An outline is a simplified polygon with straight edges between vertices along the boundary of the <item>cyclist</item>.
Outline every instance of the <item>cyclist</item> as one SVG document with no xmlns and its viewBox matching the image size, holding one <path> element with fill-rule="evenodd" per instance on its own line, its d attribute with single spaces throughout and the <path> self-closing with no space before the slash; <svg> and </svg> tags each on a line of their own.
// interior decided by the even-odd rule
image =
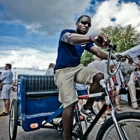
<svg viewBox="0 0 140 140">
<path fill-rule="evenodd" d="M 74 107 L 78 100 L 75 92 L 75 88 L 74 83 L 89 84 L 90 84 L 90 87 L 89 92 L 91 93 L 95 93 L 100 92 L 101 88 L 99 81 L 104 78 L 104 75 L 98 70 L 89 68 L 84 66 L 80 64 L 80 60 L 82 53 L 86 50 L 90 52 L 103 59 L 107 59 L 108 53 L 97 48 L 94 44 L 103 48 L 107 47 L 109 43 L 109 40 L 107 36 L 103 34 L 93 35 L 90 36 L 86 35 L 86 34 L 91 26 L 91 18 L 87 15 L 81 15 L 83 16 L 79 17 L 76 23 L 76 30 L 66 29 L 62 31 L 60 36 L 58 48 L 58 54 L 55 67 L 54 69 L 55 71 L 55 82 L 59 90 L 59 101 L 63 103 L 64 109 L 62 114 L 63 126 L 66 139 L 67 140 L 72 140 L 72 133 L 73 117 L 73 113 Z M 90 98 L 82 108 L 81 111 L 85 114 L 91 117 L 94 113 L 92 106 L 94 101 L 94 98 Z M 102 39 L 100 40 L 96 39 L 98 38 Z"/>
</svg>

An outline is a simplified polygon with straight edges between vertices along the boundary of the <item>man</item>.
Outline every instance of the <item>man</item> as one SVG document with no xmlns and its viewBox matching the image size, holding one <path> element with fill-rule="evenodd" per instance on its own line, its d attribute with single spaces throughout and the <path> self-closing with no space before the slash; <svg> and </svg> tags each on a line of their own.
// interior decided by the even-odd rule
<svg viewBox="0 0 140 140">
<path fill-rule="evenodd" d="M 76 30 L 72 30 L 66 29 L 62 31 L 60 36 L 58 50 L 58 54 L 56 62 L 55 71 L 55 82 L 56 84 L 59 89 L 59 100 L 63 103 L 64 109 L 62 115 L 63 124 L 65 136 L 66 136 L 66 140 L 71 140 L 72 138 L 71 134 L 72 134 L 73 117 L 73 113 L 74 107 L 78 100 L 75 91 L 74 82 L 84 84 L 90 84 L 90 87 L 89 92 L 91 93 L 95 93 L 100 92 L 101 88 L 99 81 L 104 78 L 103 74 L 99 71 L 98 70 L 89 68 L 82 65 L 80 65 L 80 59 L 82 54 L 85 49 L 90 52 L 103 59 L 107 59 L 108 53 L 98 49 L 99 48 L 95 47 L 93 43 L 94 43 L 98 46 L 105 48 L 109 45 L 109 41 L 107 36 L 103 34 L 88 36 L 85 35 L 88 31 L 91 26 L 91 19 L 88 15 L 84 15 L 80 17 L 79 18 L 76 23 Z M 88 99 L 86 104 L 82 107 L 82 113 L 87 114 L 85 115 L 92 116 L 94 113 L 92 106 L 95 99 L 92 98 Z M 100 38 L 100 40 L 98 39 L 96 38 Z"/>
<path fill-rule="evenodd" d="M 12 84 L 13 74 L 11 70 L 11 66 L 12 68 L 11 64 L 6 64 L 5 67 L 5 72 L 3 72 L 1 77 L 0 78 L 0 83 L 1 81 L 3 86 L 2 87 L 1 95 L 1 99 L 3 99 L 5 108 L 5 113 L 4 111 L 1 115 L 0 113 L 0 116 L 5 116 L 9 115 L 10 103 L 10 93 L 12 85 L 10 84 Z"/>
</svg>

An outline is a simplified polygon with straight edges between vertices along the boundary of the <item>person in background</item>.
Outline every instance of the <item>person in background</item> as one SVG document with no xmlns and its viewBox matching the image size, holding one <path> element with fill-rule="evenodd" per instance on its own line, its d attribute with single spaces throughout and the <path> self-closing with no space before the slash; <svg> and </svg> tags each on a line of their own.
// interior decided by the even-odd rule
<svg viewBox="0 0 140 140">
<path fill-rule="evenodd" d="M 136 87 L 139 87 L 140 85 L 140 68 L 139 63 L 137 63 L 134 74 L 135 74 L 135 75 L 137 79 L 137 83 Z"/>
<path fill-rule="evenodd" d="M 120 91 L 120 95 L 125 95 L 123 94 L 127 95 L 127 97 L 126 101 L 128 101 L 128 105 L 130 106 L 131 102 L 128 88 L 125 80 L 124 83 L 123 81 L 121 87 Z"/>
<path fill-rule="evenodd" d="M 135 71 L 135 75 L 137 80 L 135 83 L 136 93 L 136 98 L 138 99 L 137 103 L 138 101 L 138 106 L 140 106 L 140 67 L 139 63 L 137 63 Z"/>
<path fill-rule="evenodd" d="M 4 111 L 1 115 L 0 113 L 0 116 L 5 116 L 9 115 L 10 105 L 10 95 L 12 84 L 13 74 L 11 70 L 12 66 L 11 64 L 6 64 L 5 66 L 5 70 L 2 74 L 0 78 L 0 82 L 2 82 L 3 87 L 2 85 L 1 99 L 3 99 L 5 108 L 5 113 Z"/>
<path fill-rule="evenodd" d="M 122 106 L 120 104 L 120 98 L 121 100 L 120 96 L 119 92 L 120 93 L 121 86 L 124 82 L 124 79 L 122 74 L 119 68 L 118 70 L 114 76 L 112 76 L 113 83 L 112 87 L 114 90 L 115 101 L 116 107 L 117 110 L 120 111 L 122 110 Z M 113 73 L 115 71 L 116 67 L 116 65 L 111 65 L 110 67 L 110 71 Z"/>
<path fill-rule="evenodd" d="M 135 88 L 136 83 L 138 80 L 135 74 L 135 71 L 133 71 L 130 76 L 130 79 L 127 85 L 128 87 L 131 100 L 132 108 L 134 109 L 138 109 L 138 105 L 136 97 L 136 86 Z"/>
<path fill-rule="evenodd" d="M 55 64 L 54 63 L 50 63 L 47 70 L 46 71 L 45 75 L 49 76 L 54 75 L 54 70 Z"/>
<path fill-rule="evenodd" d="M 138 58 L 138 62 L 137 63 L 140 68 L 140 55 L 138 55 L 137 58 Z"/>
<path fill-rule="evenodd" d="M 2 86 L 2 82 L 0 82 L 0 94 L 1 96 Z M 1 71 L 0 74 L 0 78 L 2 74 L 2 73 Z"/>
</svg>

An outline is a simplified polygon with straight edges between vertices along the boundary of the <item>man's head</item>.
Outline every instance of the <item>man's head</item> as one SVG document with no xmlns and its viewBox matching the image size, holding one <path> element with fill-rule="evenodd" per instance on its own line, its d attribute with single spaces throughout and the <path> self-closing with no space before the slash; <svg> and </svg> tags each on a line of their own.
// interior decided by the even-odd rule
<svg viewBox="0 0 140 140">
<path fill-rule="evenodd" d="M 48 67 L 50 70 L 50 68 L 54 68 L 55 66 L 55 64 L 54 63 L 50 63 Z"/>
<path fill-rule="evenodd" d="M 8 70 L 12 68 L 12 65 L 10 64 L 6 64 L 5 66 L 5 70 Z"/>
<path fill-rule="evenodd" d="M 85 35 L 88 31 L 91 26 L 91 18 L 87 15 L 83 15 L 79 17 L 76 23 L 77 29 L 76 28 L 77 33 Z"/>
</svg>

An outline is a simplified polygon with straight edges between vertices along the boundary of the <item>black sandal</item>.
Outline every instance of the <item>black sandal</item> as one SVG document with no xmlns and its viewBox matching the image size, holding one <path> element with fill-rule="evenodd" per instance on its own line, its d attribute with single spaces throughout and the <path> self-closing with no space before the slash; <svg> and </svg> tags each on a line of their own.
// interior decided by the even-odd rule
<svg viewBox="0 0 140 140">
<path fill-rule="evenodd" d="M 1 116 L 8 116 L 9 115 L 9 111 L 8 113 L 4 112 L 1 114 L 0 115 Z"/>
</svg>

